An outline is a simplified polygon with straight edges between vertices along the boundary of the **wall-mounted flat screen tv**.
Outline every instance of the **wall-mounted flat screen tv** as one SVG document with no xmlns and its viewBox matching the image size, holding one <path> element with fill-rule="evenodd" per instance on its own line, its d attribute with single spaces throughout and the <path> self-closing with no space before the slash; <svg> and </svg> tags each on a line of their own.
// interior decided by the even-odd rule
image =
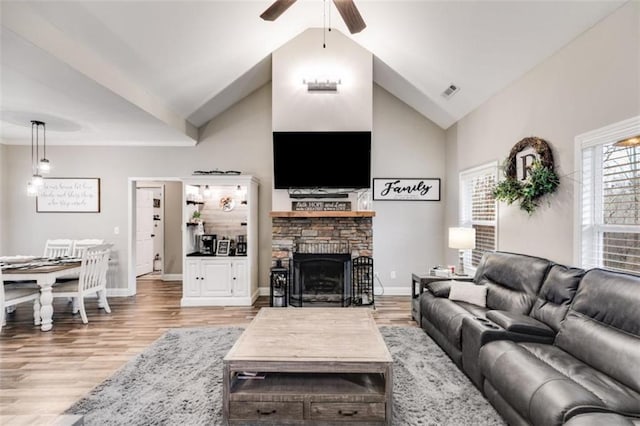
<svg viewBox="0 0 640 426">
<path fill-rule="evenodd" d="M 338 188 L 353 189 L 370 187 L 371 173 L 371 132 L 363 131 L 327 131 L 323 132 L 273 132 L 274 178 L 274 187 L 278 189 L 301 188 Z"/>
</svg>

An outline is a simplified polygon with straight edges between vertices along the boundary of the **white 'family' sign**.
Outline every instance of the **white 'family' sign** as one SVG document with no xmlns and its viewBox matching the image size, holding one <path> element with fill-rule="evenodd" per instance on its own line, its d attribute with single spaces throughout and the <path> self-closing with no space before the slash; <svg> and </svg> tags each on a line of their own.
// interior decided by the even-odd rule
<svg viewBox="0 0 640 426">
<path fill-rule="evenodd" d="M 373 178 L 373 199 L 381 201 L 440 201 L 440 178 Z"/>
<path fill-rule="evenodd" d="M 44 183 L 37 196 L 36 207 L 36 212 L 100 212 L 100 178 L 46 178 Z"/>
</svg>

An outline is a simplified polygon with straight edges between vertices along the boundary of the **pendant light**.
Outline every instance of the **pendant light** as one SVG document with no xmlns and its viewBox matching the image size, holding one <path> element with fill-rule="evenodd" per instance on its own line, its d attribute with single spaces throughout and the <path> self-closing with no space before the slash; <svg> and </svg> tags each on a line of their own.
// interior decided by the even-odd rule
<svg viewBox="0 0 640 426">
<path fill-rule="evenodd" d="M 46 159 L 46 125 L 43 121 L 32 120 L 31 137 L 31 158 L 32 176 L 27 188 L 28 195 L 32 196 L 36 196 L 43 184 L 42 174 L 50 172 L 50 163 L 48 159 Z M 38 162 L 39 154 L 39 139 L 40 127 L 42 127 L 43 139 L 43 146 L 44 150 L 42 159 Z"/>
</svg>

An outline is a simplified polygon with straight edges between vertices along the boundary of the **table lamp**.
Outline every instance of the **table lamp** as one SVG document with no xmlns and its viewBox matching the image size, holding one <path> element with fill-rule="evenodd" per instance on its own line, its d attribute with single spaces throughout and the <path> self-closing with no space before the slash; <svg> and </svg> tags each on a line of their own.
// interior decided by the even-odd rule
<svg viewBox="0 0 640 426">
<path fill-rule="evenodd" d="M 458 249 L 459 251 L 459 258 L 458 275 L 465 275 L 464 268 L 464 262 L 463 258 L 465 249 L 475 249 L 475 229 L 473 228 L 451 227 L 453 228 L 449 228 L 449 248 Z"/>
</svg>

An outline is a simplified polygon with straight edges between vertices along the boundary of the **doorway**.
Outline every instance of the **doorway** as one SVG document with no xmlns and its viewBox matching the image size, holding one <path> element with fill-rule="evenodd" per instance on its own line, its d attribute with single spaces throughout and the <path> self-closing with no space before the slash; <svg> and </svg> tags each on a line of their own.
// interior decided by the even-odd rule
<svg viewBox="0 0 640 426">
<path fill-rule="evenodd" d="M 129 242 L 128 273 L 128 294 L 136 294 L 136 279 L 150 279 L 166 281 L 182 280 L 182 179 L 170 177 L 146 177 L 144 178 L 129 178 L 129 219 L 128 238 Z"/>
</svg>

